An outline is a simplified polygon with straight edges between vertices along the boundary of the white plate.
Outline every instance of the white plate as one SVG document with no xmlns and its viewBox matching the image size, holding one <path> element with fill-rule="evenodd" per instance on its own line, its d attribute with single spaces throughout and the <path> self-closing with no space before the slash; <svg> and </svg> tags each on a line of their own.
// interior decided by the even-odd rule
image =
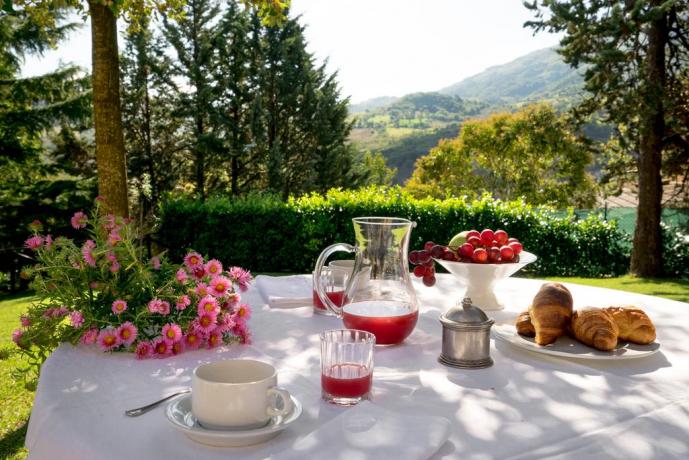
<svg viewBox="0 0 689 460">
<path fill-rule="evenodd" d="M 264 442 L 272 438 L 297 420 L 302 412 L 302 404 L 292 395 L 293 409 L 287 416 L 272 417 L 266 426 L 254 429 L 246 430 L 212 430 L 202 427 L 193 415 L 191 409 L 191 395 L 187 394 L 172 401 L 167 407 L 166 414 L 167 418 L 175 428 L 181 431 L 188 437 L 194 441 L 204 444 L 219 447 L 238 447 L 247 446 Z"/>
<path fill-rule="evenodd" d="M 656 353 L 660 348 L 660 344 L 656 342 L 646 345 L 640 345 L 627 342 L 619 341 L 616 349 L 609 352 L 601 351 L 587 346 L 567 336 L 560 337 L 552 344 L 544 346 L 536 344 L 533 338 L 525 337 L 518 334 L 514 325 L 509 324 L 495 325 L 492 329 L 495 337 L 523 349 L 544 354 L 569 358 L 593 360 L 614 360 L 642 358 Z"/>
</svg>

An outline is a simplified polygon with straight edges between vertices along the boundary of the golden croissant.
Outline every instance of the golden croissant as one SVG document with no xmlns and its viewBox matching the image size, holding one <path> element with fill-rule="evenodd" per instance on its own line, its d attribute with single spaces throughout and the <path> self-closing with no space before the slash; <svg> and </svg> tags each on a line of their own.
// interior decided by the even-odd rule
<svg viewBox="0 0 689 460">
<path fill-rule="evenodd" d="M 573 302 L 571 294 L 567 288 L 563 285 L 558 283 L 545 283 L 540 289 L 534 298 L 532 304 L 529 308 L 528 312 L 535 331 L 535 342 L 540 345 L 546 345 L 554 342 L 561 336 L 565 334 L 571 318 L 573 310 Z"/>
<path fill-rule="evenodd" d="M 519 314 L 515 322 L 516 329 L 518 334 L 523 336 L 530 337 L 534 337 L 536 333 L 529 314 L 528 310 Z"/>
<path fill-rule="evenodd" d="M 576 339 L 587 345 L 603 351 L 611 351 L 616 347 L 619 334 L 619 329 L 617 325 L 610 315 L 602 309 L 594 308 L 587 308 L 575 311 L 571 321 L 571 329 Z"/>
<path fill-rule="evenodd" d="M 619 338 L 631 342 L 639 344 L 648 344 L 654 341 L 656 337 L 656 330 L 651 320 L 644 311 L 636 307 L 631 306 L 624 306 L 610 307 L 603 309 L 608 313 L 619 328 Z"/>
</svg>

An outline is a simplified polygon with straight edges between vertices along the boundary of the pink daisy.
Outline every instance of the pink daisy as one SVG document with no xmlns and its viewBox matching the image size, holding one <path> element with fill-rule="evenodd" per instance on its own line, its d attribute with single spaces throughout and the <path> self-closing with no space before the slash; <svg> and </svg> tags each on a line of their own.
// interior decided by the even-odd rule
<svg viewBox="0 0 689 460">
<path fill-rule="evenodd" d="M 12 340 L 17 346 L 21 346 L 20 342 L 24 333 L 21 329 L 15 329 L 12 334 Z"/>
<path fill-rule="evenodd" d="M 130 322 L 124 322 L 117 330 L 117 334 L 119 339 L 124 346 L 129 346 L 136 340 L 138 333 L 136 326 Z"/>
<path fill-rule="evenodd" d="M 198 283 L 195 289 L 195 293 L 200 297 L 204 297 L 208 295 L 209 294 L 208 290 L 208 286 L 204 283 Z"/>
<path fill-rule="evenodd" d="M 24 243 L 24 247 L 25 247 L 32 250 L 36 250 L 42 246 L 44 241 L 43 237 L 36 235 L 27 239 Z"/>
<path fill-rule="evenodd" d="M 244 321 L 248 320 L 251 316 L 251 309 L 249 305 L 247 304 L 240 304 L 235 313 L 235 315 L 243 321 Z"/>
<path fill-rule="evenodd" d="M 109 269 L 111 273 L 117 273 L 120 269 L 121 268 L 120 264 L 116 261 L 112 263 Z"/>
<path fill-rule="evenodd" d="M 173 343 L 171 349 L 173 355 L 178 355 L 184 352 L 185 348 L 184 343 L 183 341 Z"/>
<path fill-rule="evenodd" d="M 104 219 L 103 228 L 109 231 L 113 230 L 116 226 L 116 217 L 112 214 L 107 214 L 105 218 Z"/>
<path fill-rule="evenodd" d="M 53 242 L 52 236 L 50 234 L 46 236 L 44 240 L 46 249 L 51 249 Z"/>
<path fill-rule="evenodd" d="M 198 280 L 202 280 L 206 274 L 204 269 L 203 266 L 201 266 L 194 269 L 193 270 L 193 274 L 194 278 Z"/>
<path fill-rule="evenodd" d="M 169 302 L 165 301 L 160 301 L 158 309 L 158 313 L 162 315 L 168 315 L 170 312 L 170 306 Z"/>
<path fill-rule="evenodd" d="M 52 317 L 58 319 L 56 318 L 61 318 L 65 316 L 69 313 L 69 310 L 63 305 L 58 308 L 54 309 L 52 313 Z"/>
<path fill-rule="evenodd" d="M 234 307 L 240 302 L 241 298 L 240 294 L 235 292 L 233 292 L 228 294 L 227 301 L 226 300 L 227 306 L 228 308 L 232 308 Z"/>
<path fill-rule="evenodd" d="M 81 212 L 83 211 L 78 211 L 72 216 L 71 220 L 71 224 L 74 229 L 80 229 L 85 228 L 88 222 L 88 218 L 85 213 Z"/>
<path fill-rule="evenodd" d="M 201 255 L 196 252 L 189 252 L 184 258 L 184 263 L 189 269 L 193 270 L 200 267 L 203 268 L 203 259 Z"/>
<path fill-rule="evenodd" d="M 163 326 L 162 331 L 162 336 L 164 340 L 171 344 L 175 343 L 181 340 L 183 335 L 180 326 L 176 324 L 172 323 L 168 323 Z"/>
<path fill-rule="evenodd" d="M 208 338 L 208 348 L 213 348 L 223 344 L 223 340 L 222 333 L 216 329 L 216 330 L 212 331 Z"/>
<path fill-rule="evenodd" d="M 71 327 L 78 328 L 82 326 L 84 321 L 82 313 L 78 311 L 74 311 L 69 314 L 70 320 Z"/>
<path fill-rule="evenodd" d="M 160 257 L 155 256 L 150 259 L 150 263 L 153 269 L 155 270 L 159 270 L 161 266 L 161 262 L 159 258 Z"/>
<path fill-rule="evenodd" d="M 216 259 L 212 259 L 206 263 L 205 267 L 205 271 L 211 276 L 220 276 L 223 270 L 222 264 Z"/>
<path fill-rule="evenodd" d="M 113 302 L 111 308 L 113 313 L 116 314 L 120 314 L 127 310 L 128 306 L 126 301 L 119 299 Z"/>
<path fill-rule="evenodd" d="M 191 303 L 189 296 L 185 295 L 183 295 L 178 298 L 176 302 L 176 306 L 177 310 L 183 310 L 187 308 Z"/>
<path fill-rule="evenodd" d="M 228 278 L 221 276 L 217 276 L 211 280 L 210 285 L 210 294 L 216 297 L 221 297 L 225 295 L 231 287 L 231 282 Z"/>
<path fill-rule="evenodd" d="M 183 339 L 186 348 L 193 349 L 198 349 L 201 344 L 203 339 L 197 332 L 191 331 L 186 334 Z"/>
<path fill-rule="evenodd" d="M 137 345 L 135 352 L 137 359 L 146 359 L 150 358 L 153 354 L 153 347 L 150 343 L 145 341 L 140 341 Z"/>
<path fill-rule="evenodd" d="M 223 333 L 229 332 L 230 331 L 234 328 L 235 324 L 235 322 L 231 315 L 227 314 L 224 314 L 218 324 L 217 328 Z"/>
<path fill-rule="evenodd" d="M 95 343 L 97 339 L 98 335 L 98 330 L 94 328 L 95 329 L 90 329 L 85 332 L 82 336 L 80 340 L 83 344 L 87 345 L 91 345 Z"/>
<path fill-rule="evenodd" d="M 197 319 L 199 321 L 197 322 L 199 329 L 205 333 L 208 333 L 214 329 L 216 325 L 217 319 L 217 315 L 208 312 L 200 313 Z"/>
<path fill-rule="evenodd" d="M 20 322 L 21 326 L 26 328 L 30 326 L 31 324 L 31 322 L 28 316 L 24 315 L 20 316 Z"/>
<path fill-rule="evenodd" d="M 111 230 L 108 236 L 108 245 L 111 246 L 116 246 L 118 242 L 122 240 L 122 238 L 119 233 L 119 229 L 117 228 L 113 228 L 115 229 Z"/>
<path fill-rule="evenodd" d="M 200 315 L 204 313 L 209 313 L 215 316 L 219 312 L 219 308 L 217 300 L 213 296 L 207 295 L 200 300 L 198 306 L 197 310 Z"/>
<path fill-rule="evenodd" d="M 183 283 L 187 281 L 188 277 L 186 271 L 182 268 L 180 268 L 176 273 L 176 278 L 178 282 Z"/>
<path fill-rule="evenodd" d="M 245 323 L 237 323 L 232 331 L 240 338 L 240 343 L 245 344 L 251 344 L 252 340 L 251 333 Z"/>
<path fill-rule="evenodd" d="M 150 313 L 158 313 L 159 309 L 159 305 L 161 301 L 158 299 L 153 299 L 147 303 L 147 308 Z"/>
<path fill-rule="evenodd" d="M 155 353 L 155 357 L 160 358 L 165 358 L 171 354 L 171 345 L 167 342 L 161 337 L 154 339 L 152 344 L 154 353 Z"/>
<path fill-rule="evenodd" d="M 100 330 L 98 334 L 97 341 L 100 347 L 105 351 L 109 351 L 115 348 L 120 345 L 120 341 L 117 332 L 117 330 L 110 326 Z"/>
<path fill-rule="evenodd" d="M 84 261 L 89 265 L 95 267 L 96 265 L 96 261 L 93 255 L 92 250 L 96 247 L 95 243 L 91 240 L 87 240 L 83 246 L 81 250 Z"/>
<path fill-rule="evenodd" d="M 252 276 L 250 272 L 239 267 L 230 267 L 228 273 L 231 279 L 238 283 L 241 291 L 244 292 L 249 288 L 249 284 L 252 280 Z"/>
</svg>

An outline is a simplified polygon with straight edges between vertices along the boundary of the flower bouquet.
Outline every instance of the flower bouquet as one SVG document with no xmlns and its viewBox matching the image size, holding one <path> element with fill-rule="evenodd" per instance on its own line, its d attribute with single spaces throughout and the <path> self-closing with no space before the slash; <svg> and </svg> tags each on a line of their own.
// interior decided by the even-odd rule
<svg viewBox="0 0 689 460">
<path fill-rule="evenodd" d="M 25 246 L 32 251 L 38 263 L 22 275 L 33 277 L 32 286 L 38 299 L 20 319 L 21 327 L 14 331 L 12 339 L 33 364 L 40 365 L 51 351 L 62 341 L 96 346 L 105 351 L 133 351 L 138 359 L 163 358 L 201 347 L 212 348 L 225 343 L 250 343 L 250 333 L 247 322 L 250 316 L 250 306 L 241 303 L 239 294 L 248 288 L 252 274 L 237 266 L 225 271 L 220 261 L 214 259 L 204 263 L 203 257 L 195 252 L 188 252 L 182 266 L 169 263 L 163 254 L 148 259 L 131 220 L 111 215 L 99 216 L 97 207 L 90 219 L 84 212 L 76 212 L 70 221 L 74 228 L 85 232 L 85 242 L 79 246 L 71 239 L 40 234 L 41 226 L 38 221 L 31 225 L 33 236 L 26 240 Z"/>
</svg>

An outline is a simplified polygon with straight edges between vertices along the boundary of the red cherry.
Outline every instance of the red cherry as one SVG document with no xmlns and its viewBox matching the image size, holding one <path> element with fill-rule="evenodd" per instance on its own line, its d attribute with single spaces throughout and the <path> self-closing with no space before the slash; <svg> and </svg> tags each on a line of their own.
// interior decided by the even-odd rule
<svg viewBox="0 0 689 460">
<path fill-rule="evenodd" d="M 443 260 L 452 261 L 456 261 L 459 259 L 457 255 L 454 251 L 450 250 L 444 252 L 442 258 Z"/>
<path fill-rule="evenodd" d="M 513 250 L 514 254 L 514 255 L 518 255 L 522 252 L 523 248 L 522 244 L 518 242 L 512 242 L 507 245 Z"/>
<path fill-rule="evenodd" d="M 515 252 L 511 245 L 505 245 L 507 246 L 502 246 L 499 251 L 500 251 L 501 256 L 504 261 L 508 262 L 513 260 L 515 255 Z M 511 243 L 514 244 L 516 243 Z"/>
<path fill-rule="evenodd" d="M 434 275 L 432 274 L 428 274 L 430 275 L 425 275 L 423 278 L 423 284 L 429 287 L 431 287 L 436 283 L 436 279 Z"/>
<path fill-rule="evenodd" d="M 414 275 L 418 277 L 422 277 L 425 276 L 427 269 L 425 266 L 419 265 L 415 267 L 413 271 Z"/>
<path fill-rule="evenodd" d="M 408 258 L 409 258 L 409 262 L 414 265 L 418 265 L 419 263 L 419 251 L 418 251 L 415 250 L 410 252 Z"/>
<path fill-rule="evenodd" d="M 466 236 L 467 240 L 472 237 L 476 237 L 480 239 L 480 233 L 476 230 L 470 230 L 467 234 Z"/>
<path fill-rule="evenodd" d="M 488 253 L 485 249 L 481 248 L 476 248 L 473 253 L 472 258 L 472 260 L 476 263 L 486 263 L 488 259 Z"/>
<path fill-rule="evenodd" d="M 515 238 L 512 237 L 507 240 L 507 244 L 514 242 L 518 242 L 520 241 L 516 238 Z"/>
<path fill-rule="evenodd" d="M 489 246 L 495 238 L 494 232 L 490 229 L 485 229 L 481 232 L 480 237 L 481 241 L 484 245 Z"/>
<path fill-rule="evenodd" d="M 458 250 L 459 254 L 462 258 L 471 258 L 473 254 L 474 248 L 474 246 L 470 243 L 468 242 L 461 245 Z"/>
<path fill-rule="evenodd" d="M 503 230 L 499 230 L 495 231 L 495 239 L 498 243 L 498 247 L 504 246 L 508 241 L 509 238 L 507 233 Z"/>
<path fill-rule="evenodd" d="M 443 254 L 445 251 L 445 247 L 440 245 L 435 245 L 431 248 L 430 252 L 432 257 L 438 259 L 442 258 Z"/>
<path fill-rule="evenodd" d="M 432 260 L 430 252 L 426 250 L 421 250 L 418 255 L 418 259 L 421 264 L 425 264 Z"/>
<path fill-rule="evenodd" d="M 482 245 L 480 238 L 475 236 L 473 236 L 467 239 L 467 243 L 471 244 L 473 248 L 477 248 Z"/>
<path fill-rule="evenodd" d="M 429 251 L 430 253 L 430 251 L 435 244 L 434 242 L 430 241 L 429 241 L 424 244 L 424 250 Z"/>
<path fill-rule="evenodd" d="M 501 250 L 496 247 L 491 247 L 488 251 L 488 259 L 490 263 L 499 263 L 501 260 Z"/>
</svg>

